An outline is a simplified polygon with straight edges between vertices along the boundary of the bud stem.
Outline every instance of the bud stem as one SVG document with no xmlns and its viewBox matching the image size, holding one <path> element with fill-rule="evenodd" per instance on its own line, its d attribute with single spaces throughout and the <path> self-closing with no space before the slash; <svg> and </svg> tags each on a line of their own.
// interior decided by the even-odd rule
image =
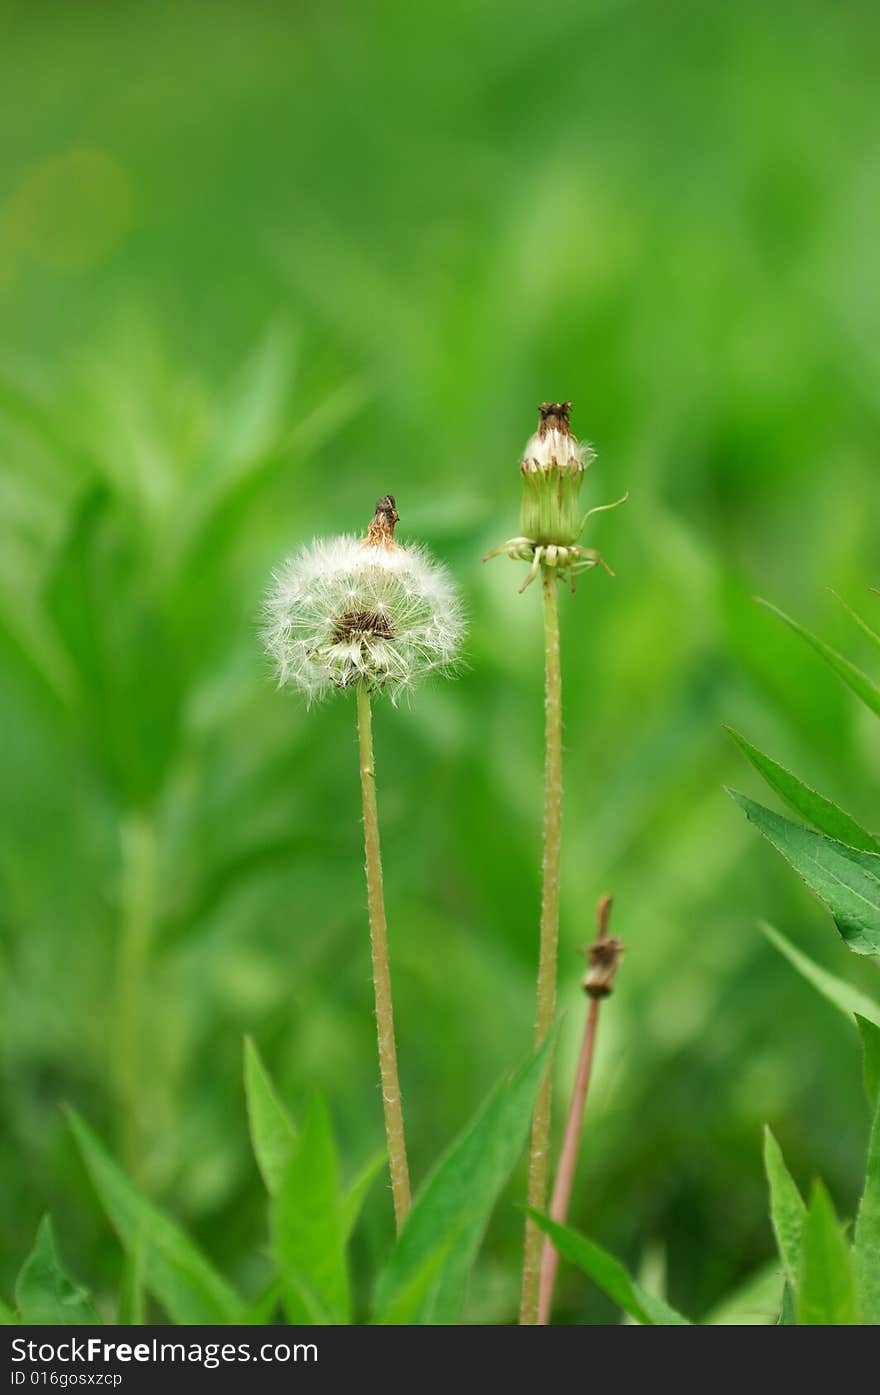
<svg viewBox="0 0 880 1395">
<path fill-rule="evenodd" d="M 365 683 L 357 683 L 357 713 L 364 834 L 366 876 L 381 1083 L 393 1202 L 397 1231 L 401 1229 L 410 1206 L 410 1189 L 400 1088 L 397 1063 L 386 917 L 385 913 L 372 736 L 372 717 L 369 690 Z"/>
<path fill-rule="evenodd" d="M 551 1025 L 555 1011 L 558 943 L 562 789 L 562 729 L 560 648 L 557 579 L 554 569 L 542 564 L 545 642 L 545 790 L 540 938 L 535 1038 L 539 1047 Z M 549 1169 L 549 1155 L 552 1097 L 552 1058 L 539 1091 L 533 1117 L 527 1197 L 531 1209 L 545 1211 Z M 537 1321 L 542 1234 L 530 1219 L 526 1223 L 520 1317 L 521 1324 L 532 1325 Z"/>
</svg>

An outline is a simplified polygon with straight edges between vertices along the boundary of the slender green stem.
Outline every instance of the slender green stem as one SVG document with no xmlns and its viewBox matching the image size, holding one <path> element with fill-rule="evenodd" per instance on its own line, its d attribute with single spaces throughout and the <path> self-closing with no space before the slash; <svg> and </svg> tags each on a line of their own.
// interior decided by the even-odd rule
<svg viewBox="0 0 880 1395">
<path fill-rule="evenodd" d="M 121 915 L 117 955 L 115 1005 L 112 1039 L 112 1066 L 119 1118 L 119 1137 L 121 1152 L 127 1167 L 135 1173 L 140 1172 L 142 1099 L 143 997 L 154 927 L 157 880 L 157 855 L 155 825 L 151 814 L 133 811 L 123 819 L 121 827 L 122 860 Z"/>
<path fill-rule="evenodd" d="M 357 707 L 367 889 L 376 1011 L 380 1073 L 395 1220 L 399 1232 L 410 1206 L 410 1189 L 394 1029 L 389 956 L 384 899 L 372 736 L 372 722 L 369 690 L 365 684 L 359 684 L 357 690 Z"/>
<path fill-rule="evenodd" d="M 556 998 L 562 799 L 562 739 L 561 676 L 557 582 L 555 569 L 542 565 L 545 642 L 545 789 L 540 939 L 535 1033 L 536 1045 L 540 1045 L 553 1021 Z M 532 1127 L 528 1184 L 528 1206 L 544 1212 L 547 1198 L 552 1095 L 552 1059 L 538 1093 Z M 530 1219 L 526 1224 L 520 1318 L 521 1324 L 534 1324 L 537 1320 L 542 1234 Z"/>
</svg>

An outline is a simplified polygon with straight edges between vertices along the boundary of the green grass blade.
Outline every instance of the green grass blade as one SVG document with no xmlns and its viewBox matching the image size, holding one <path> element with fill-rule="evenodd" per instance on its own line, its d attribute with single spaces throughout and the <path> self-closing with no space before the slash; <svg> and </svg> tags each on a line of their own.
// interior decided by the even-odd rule
<svg viewBox="0 0 880 1395">
<path fill-rule="evenodd" d="M 832 589 L 831 593 L 847 612 L 861 630 L 871 641 L 875 645 L 880 649 L 880 636 L 837 592 Z"/>
<path fill-rule="evenodd" d="M 268 1074 L 256 1046 L 248 1036 L 244 1043 L 244 1076 L 247 1111 L 251 1141 L 257 1164 L 267 1190 L 271 1196 L 276 1193 L 294 1148 L 296 1137 L 296 1129 Z"/>
<path fill-rule="evenodd" d="M 448 1252 L 446 1247 L 431 1253 L 425 1263 L 402 1288 L 397 1289 L 392 1298 L 373 1318 L 373 1325 L 411 1325 L 417 1323 L 427 1300 L 435 1285 Z"/>
<path fill-rule="evenodd" d="M 774 1260 L 751 1274 L 720 1300 L 700 1319 L 700 1325 L 715 1326 L 731 1325 L 736 1326 L 777 1325 L 784 1299 L 785 1279 L 779 1268 L 778 1261 Z"/>
<path fill-rule="evenodd" d="M 856 1291 L 852 1257 L 830 1199 L 823 1185 L 817 1180 L 814 1184 L 804 1224 L 797 1299 L 798 1322 L 802 1325 L 852 1325 L 857 1323 Z"/>
<path fill-rule="evenodd" d="M 146 1310 L 144 1280 L 145 1245 L 143 1237 L 139 1237 L 126 1257 L 120 1287 L 117 1321 L 119 1325 L 144 1325 L 146 1321 Z"/>
<path fill-rule="evenodd" d="M 50 1217 L 45 1215 L 39 1226 L 34 1246 L 19 1272 L 15 1290 L 16 1303 L 23 1323 L 45 1325 L 87 1325 L 100 1324 L 100 1319 L 86 1291 L 66 1273 L 58 1256 Z"/>
<path fill-rule="evenodd" d="M 769 923 L 761 921 L 758 926 L 772 944 L 787 958 L 801 975 L 809 982 L 830 1002 L 849 1018 L 861 1016 L 880 1028 L 880 1005 L 854 986 L 819 966 Z"/>
<path fill-rule="evenodd" d="M 304 1305 L 313 1323 L 347 1323 L 349 1316 L 349 1289 L 345 1247 L 346 1237 L 339 1194 L 338 1161 L 329 1113 L 323 1099 L 314 1097 L 270 1208 L 270 1226 L 273 1258 L 284 1286 L 285 1303 L 290 1321 L 299 1320 Z"/>
<path fill-rule="evenodd" d="M 664 1301 L 649 1294 L 634 1280 L 620 1262 L 597 1245 L 571 1229 L 557 1224 L 542 1214 L 527 1208 L 533 1220 L 552 1241 L 560 1256 L 572 1262 L 585 1273 L 621 1308 L 641 1325 L 690 1325 L 689 1321 Z"/>
<path fill-rule="evenodd" d="M 343 1228 L 346 1238 L 350 1237 L 357 1223 L 366 1196 L 372 1184 L 387 1160 L 387 1153 L 383 1148 L 367 1161 L 344 1193 L 341 1206 Z"/>
<path fill-rule="evenodd" d="M 836 674 L 861 700 L 876 715 L 880 716 L 880 689 L 868 675 L 773 604 L 761 598 L 756 598 L 761 605 L 779 618 L 816 651 Z"/>
<path fill-rule="evenodd" d="M 863 1080 L 865 1091 L 872 1117 L 880 1100 L 880 1024 L 856 1013 L 856 1024 L 860 1035 L 863 1057 Z"/>
<path fill-rule="evenodd" d="M 139 1242 L 144 1244 L 144 1284 L 174 1323 L 212 1325 L 238 1323 L 244 1304 L 179 1226 L 148 1200 L 110 1157 L 97 1137 L 75 1112 L 68 1111 L 69 1122 L 79 1151 L 103 1207 L 126 1252 L 132 1254 Z"/>
<path fill-rule="evenodd" d="M 770 1195 L 770 1217 L 779 1253 L 789 1285 L 795 1288 L 799 1271 L 803 1228 L 806 1211 L 806 1206 L 785 1164 L 781 1150 L 769 1127 L 765 1125 L 764 1142 L 764 1162 Z"/>
<path fill-rule="evenodd" d="M 393 1312 L 401 1297 L 441 1254 L 436 1278 L 419 1312 L 420 1322 L 453 1323 L 459 1320 L 464 1300 L 468 1276 L 493 1208 L 525 1144 L 535 1099 L 552 1044 L 549 1036 L 539 1051 L 518 1072 L 497 1086 L 473 1121 L 455 1141 L 422 1186 L 390 1258 L 377 1283 L 374 1306 L 376 1313 Z"/>
<path fill-rule="evenodd" d="M 880 1325 L 880 1100 L 875 1108 L 869 1141 L 864 1188 L 855 1227 L 853 1256 L 858 1288 L 861 1321 L 866 1324 Z"/>
<path fill-rule="evenodd" d="M 852 848 L 803 827 L 756 803 L 733 789 L 730 794 L 760 831 L 786 859 L 805 883 L 830 910 L 841 934 L 850 949 L 859 954 L 880 954 L 880 855 Z"/>
<path fill-rule="evenodd" d="M 241 1317 L 241 1324 L 246 1325 L 270 1325 L 282 1301 L 283 1293 L 283 1283 L 275 1277 L 264 1289 L 246 1308 Z"/>
<path fill-rule="evenodd" d="M 801 781 L 797 777 L 753 745 L 736 730 L 728 726 L 725 729 L 773 790 L 795 811 L 821 832 L 834 839 L 850 846 L 870 852 L 880 852 L 880 842 L 835 804 Z"/>
</svg>

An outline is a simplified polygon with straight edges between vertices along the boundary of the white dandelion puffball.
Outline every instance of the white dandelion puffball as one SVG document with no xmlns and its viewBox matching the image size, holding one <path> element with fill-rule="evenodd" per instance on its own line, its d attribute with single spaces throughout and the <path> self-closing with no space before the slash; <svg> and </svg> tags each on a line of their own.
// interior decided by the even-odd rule
<svg viewBox="0 0 880 1395">
<path fill-rule="evenodd" d="M 421 546 L 374 545 L 353 536 L 346 535 L 313 542 L 281 565 L 266 601 L 263 640 L 278 672 L 279 683 L 300 690 L 309 702 L 364 680 L 370 689 L 387 688 L 393 700 L 428 673 L 448 669 L 455 661 L 464 629 L 458 593 L 445 568 Z"/>
</svg>

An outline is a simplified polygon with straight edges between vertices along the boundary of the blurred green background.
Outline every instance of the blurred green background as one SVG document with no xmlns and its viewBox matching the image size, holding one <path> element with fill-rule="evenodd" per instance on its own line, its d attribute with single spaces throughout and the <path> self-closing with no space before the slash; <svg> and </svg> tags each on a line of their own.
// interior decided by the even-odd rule
<svg viewBox="0 0 880 1395">
<path fill-rule="evenodd" d="M 120 1254 L 67 1137 L 59 1105 L 72 1101 L 245 1290 L 260 1284 L 264 1218 L 240 1089 L 241 1036 L 252 1033 L 296 1112 L 316 1086 L 328 1094 L 351 1172 L 381 1141 L 351 702 L 308 711 L 274 687 L 255 630 L 271 566 L 313 534 L 362 528 L 379 493 L 397 494 L 403 537 L 426 539 L 460 580 L 471 621 L 464 674 L 376 715 L 376 739 L 402 1073 L 414 1176 L 419 1179 L 497 1079 L 530 1048 L 536 951 L 542 760 L 541 622 L 538 590 L 516 595 L 523 568 L 479 557 L 518 529 L 518 461 L 542 398 L 574 398 L 574 425 L 600 452 L 584 491 L 591 505 L 631 491 L 631 503 L 590 528 L 618 575 L 591 574 L 562 605 L 567 758 L 557 1123 L 561 1123 L 584 1008 L 577 985 L 597 894 L 611 889 L 628 956 L 602 1034 L 572 1220 L 630 1262 L 664 1247 L 672 1302 L 697 1316 L 772 1255 L 759 1153 L 761 1124 L 771 1120 L 798 1181 L 823 1173 L 842 1212 L 852 1212 L 866 1131 L 855 1034 L 771 951 L 754 926 L 764 914 L 834 971 L 870 987 L 874 968 L 844 950 L 829 919 L 721 792 L 726 781 L 765 797 L 720 728 L 727 720 L 876 828 L 877 739 L 852 697 L 750 597 L 762 592 L 865 663 L 860 637 L 825 588 L 860 604 L 877 571 L 878 291 L 877 9 L 866 4 L 545 3 L 213 4 L 6 4 L 0 29 L 0 1012 L 3 1040 L 0 1291 L 7 1295 L 41 1213 L 51 1207 L 67 1264 L 104 1294 L 117 1282 Z M 498 1208 L 472 1287 L 470 1318 L 504 1322 L 516 1311 L 523 1174 Z M 360 1296 L 390 1239 L 390 1196 L 375 1186 L 353 1256 Z M 568 1268 L 559 1288 L 563 1321 L 607 1320 L 606 1302 Z"/>
</svg>

